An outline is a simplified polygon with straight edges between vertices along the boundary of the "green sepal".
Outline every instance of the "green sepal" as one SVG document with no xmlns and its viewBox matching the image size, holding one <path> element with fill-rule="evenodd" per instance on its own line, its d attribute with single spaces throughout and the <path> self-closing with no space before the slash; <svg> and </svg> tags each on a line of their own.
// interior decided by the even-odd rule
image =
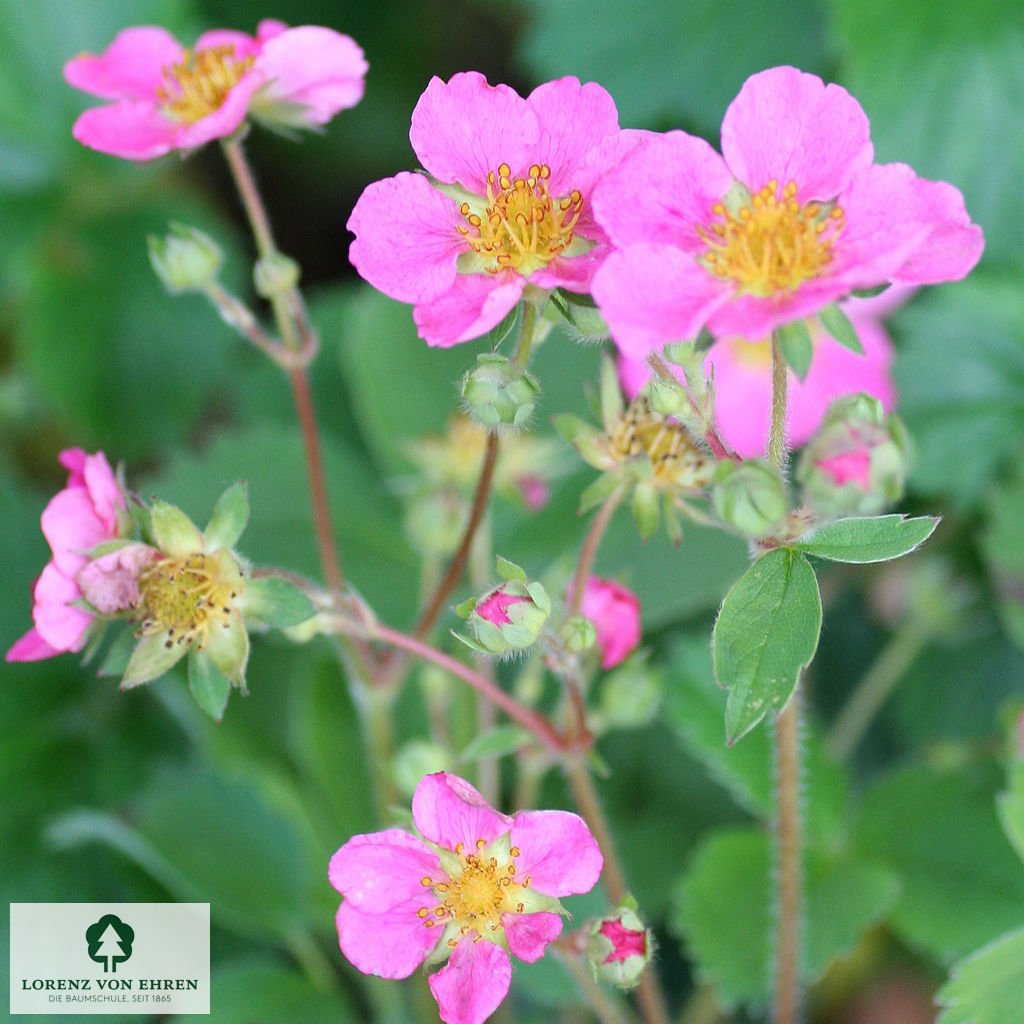
<svg viewBox="0 0 1024 1024">
<path fill-rule="evenodd" d="M 481 734 L 474 738 L 461 752 L 458 756 L 459 763 L 472 763 L 484 758 L 495 758 L 512 754 L 535 741 L 530 732 L 518 725 L 502 725 Z"/>
<path fill-rule="evenodd" d="M 468 598 L 454 607 L 454 611 L 463 619 L 467 619 L 475 608 L 479 600 L 475 595 Z"/>
<path fill-rule="evenodd" d="M 882 516 L 841 518 L 816 529 L 797 540 L 793 547 L 810 555 L 832 561 L 859 564 L 885 561 L 898 558 L 914 550 L 930 537 L 940 521 L 939 517 L 930 516 L 909 518 L 896 514 Z"/>
<path fill-rule="evenodd" d="M 578 513 L 583 514 L 591 509 L 604 503 L 621 485 L 621 479 L 616 475 L 608 473 L 601 475 L 581 492 L 579 504 Z"/>
<path fill-rule="evenodd" d="M 831 337 L 846 348 L 860 355 L 865 353 L 855 328 L 844 312 L 835 302 L 820 311 L 818 318 L 822 326 Z"/>
<path fill-rule="evenodd" d="M 890 283 L 884 283 L 879 285 L 860 289 L 855 289 L 850 293 L 852 297 L 860 299 L 873 298 L 883 293 L 889 289 Z"/>
<path fill-rule="evenodd" d="M 474 639 L 458 632 L 452 629 L 451 633 L 453 637 L 474 651 L 486 655 L 493 655 L 494 652 L 490 650 Z"/>
<path fill-rule="evenodd" d="M 128 626 L 120 631 L 111 644 L 97 671 L 99 677 L 120 677 L 125 674 L 128 664 L 137 641 L 132 628 Z"/>
<path fill-rule="evenodd" d="M 200 708 L 214 721 L 220 722 L 227 704 L 231 687 L 231 680 L 223 674 L 206 651 L 191 650 L 187 660 L 189 689 Z"/>
<path fill-rule="evenodd" d="M 118 538 L 105 541 L 88 550 L 87 555 L 90 560 L 94 560 L 108 554 L 122 549 L 128 546 L 139 544 L 139 541 L 129 538 Z"/>
<path fill-rule="evenodd" d="M 249 639 L 241 615 L 236 612 L 229 616 L 225 624 L 214 623 L 210 629 L 205 649 L 220 671 L 236 686 L 246 693 L 245 672 L 249 651 Z"/>
<path fill-rule="evenodd" d="M 658 490 L 647 483 L 637 483 L 633 489 L 632 508 L 633 516 L 642 540 L 647 541 L 657 530 L 660 518 L 660 498 Z"/>
<path fill-rule="evenodd" d="M 683 541 L 683 528 L 682 521 L 677 508 L 671 501 L 666 500 L 664 509 L 666 533 L 670 541 L 676 548 L 680 547 Z"/>
<path fill-rule="evenodd" d="M 203 534 L 179 508 L 160 500 L 154 500 L 151 510 L 152 529 L 155 545 L 164 555 L 174 558 L 180 558 L 204 550 Z"/>
<path fill-rule="evenodd" d="M 535 606 L 546 615 L 550 614 L 551 608 L 551 604 L 550 599 L 543 585 L 538 581 L 531 581 L 526 586 L 526 591 Z"/>
<path fill-rule="evenodd" d="M 800 381 L 804 381 L 811 366 L 813 355 L 813 345 L 806 321 L 802 319 L 789 322 L 777 329 L 777 336 L 783 357 Z"/>
<path fill-rule="evenodd" d="M 600 373 L 600 408 L 602 423 L 607 434 L 611 434 L 615 429 L 624 414 L 624 407 L 621 386 L 615 365 L 611 357 L 606 354 L 602 357 Z"/>
<path fill-rule="evenodd" d="M 270 576 L 249 580 L 238 601 L 238 606 L 248 624 L 256 623 L 273 628 L 284 629 L 299 625 L 316 615 L 316 609 L 309 597 L 298 587 L 282 577 Z"/>
<path fill-rule="evenodd" d="M 185 654 L 188 646 L 171 641 L 169 647 L 166 635 L 162 632 L 143 636 L 135 646 L 120 684 L 122 690 L 129 689 L 153 680 L 169 671 Z"/>
<path fill-rule="evenodd" d="M 519 580 L 523 581 L 527 580 L 527 576 L 525 572 L 521 567 L 510 561 L 498 556 L 496 560 L 497 566 L 497 572 L 500 577 L 507 581 Z"/>
<path fill-rule="evenodd" d="M 239 481 L 227 488 L 218 499 L 203 535 L 206 549 L 211 551 L 220 548 L 232 549 L 241 536 L 248 522 L 250 509 L 247 492 L 247 484 L 243 481 Z"/>
<path fill-rule="evenodd" d="M 731 744 L 747 733 L 769 712 L 781 712 L 792 696 L 804 667 L 810 662 L 816 652 L 822 621 L 821 601 L 816 576 L 804 554 L 788 548 L 776 548 L 758 559 L 727 593 L 713 630 L 714 672 L 719 685 L 729 690 L 725 719 L 727 743 Z"/>
</svg>

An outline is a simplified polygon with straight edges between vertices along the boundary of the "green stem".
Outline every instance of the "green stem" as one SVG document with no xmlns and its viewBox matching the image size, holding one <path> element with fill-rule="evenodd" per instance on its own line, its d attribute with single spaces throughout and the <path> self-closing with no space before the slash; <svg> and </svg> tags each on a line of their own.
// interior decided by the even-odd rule
<svg viewBox="0 0 1024 1024">
<path fill-rule="evenodd" d="M 537 316 L 537 308 L 530 302 L 524 302 L 520 326 L 520 333 L 515 353 L 509 365 L 521 372 L 525 372 L 527 368 L 531 351 Z"/>
<path fill-rule="evenodd" d="M 580 614 L 586 582 L 590 576 L 598 548 L 616 509 L 624 496 L 626 490 L 619 486 L 604 501 L 593 520 L 582 547 L 570 587 L 571 600 L 567 613 L 567 619 Z"/>
<path fill-rule="evenodd" d="M 774 829 L 776 880 L 776 916 L 773 1024 L 799 1024 L 802 1000 L 801 979 L 801 942 L 803 903 L 802 849 L 803 843 L 800 798 L 801 765 L 800 761 L 799 682 L 788 704 L 779 714 L 775 723 L 775 816 Z M 771 420 L 767 450 L 768 461 L 780 471 L 784 470 L 787 459 L 786 431 L 787 393 L 787 369 L 777 334 L 773 332 L 771 344 L 772 386 Z"/>
<path fill-rule="evenodd" d="M 581 954 L 574 951 L 565 951 L 556 947 L 553 951 L 569 972 L 579 986 L 588 1004 L 601 1024 L 633 1024 L 633 1019 L 618 1000 L 612 998 L 594 979 L 589 968 L 584 962 Z"/>
<path fill-rule="evenodd" d="M 828 745 L 833 755 L 840 760 L 848 758 L 858 746 L 874 717 L 893 691 L 909 666 L 915 661 L 930 639 L 930 631 L 913 622 L 894 635 L 881 650 L 857 685 L 848 701 L 834 721 L 828 737 Z"/>
</svg>

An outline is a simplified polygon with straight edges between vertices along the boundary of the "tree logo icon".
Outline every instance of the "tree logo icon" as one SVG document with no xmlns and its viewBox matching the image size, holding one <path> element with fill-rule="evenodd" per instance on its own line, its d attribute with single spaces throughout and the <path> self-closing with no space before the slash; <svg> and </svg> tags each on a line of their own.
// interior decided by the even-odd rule
<svg viewBox="0 0 1024 1024">
<path fill-rule="evenodd" d="M 135 935 L 133 928 L 111 913 L 102 917 L 95 923 L 87 928 L 85 935 L 88 945 L 88 954 L 91 959 L 104 965 L 104 972 L 116 973 L 117 965 L 126 961 L 132 956 L 132 945 Z"/>
</svg>

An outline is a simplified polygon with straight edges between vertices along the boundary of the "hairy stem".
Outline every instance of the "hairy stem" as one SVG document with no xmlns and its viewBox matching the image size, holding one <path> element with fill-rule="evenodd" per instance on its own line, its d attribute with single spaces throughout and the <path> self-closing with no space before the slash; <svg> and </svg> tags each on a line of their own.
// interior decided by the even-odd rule
<svg viewBox="0 0 1024 1024">
<path fill-rule="evenodd" d="M 803 843 L 800 798 L 799 684 L 788 704 L 777 717 L 775 724 L 775 818 L 774 827 L 776 878 L 777 882 L 773 1024 L 798 1024 L 801 1011 L 801 943 L 803 899 L 802 848 Z M 786 433 L 787 387 L 787 370 L 777 335 L 773 334 L 771 343 L 772 375 L 772 400 L 770 429 L 767 450 L 768 461 L 779 470 L 784 470 L 787 458 Z"/>
<path fill-rule="evenodd" d="M 599 545 L 616 509 L 625 494 L 624 488 L 618 487 L 607 497 L 595 516 L 582 546 L 570 587 L 570 603 L 566 616 L 571 617 L 580 614 L 586 582 L 590 575 Z"/>
</svg>

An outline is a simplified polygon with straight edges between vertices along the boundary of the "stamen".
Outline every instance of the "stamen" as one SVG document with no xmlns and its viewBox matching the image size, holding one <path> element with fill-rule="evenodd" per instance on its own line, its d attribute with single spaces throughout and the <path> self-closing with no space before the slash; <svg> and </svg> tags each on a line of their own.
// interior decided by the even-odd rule
<svg viewBox="0 0 1024 1024">
<path fill-rule="evenodd" d="M 178 120 L 193 123 L 219 109 L 230 91 L 252 67 L 256 57 L 251 55 L 243 58 L 235 58 L 233 45 L 224 45 L 194 52 L 185 51 L 182 61 L 164 70 L 164 86 L 157 88 L 156 92 L 165 109 Z"/>
</svg>

